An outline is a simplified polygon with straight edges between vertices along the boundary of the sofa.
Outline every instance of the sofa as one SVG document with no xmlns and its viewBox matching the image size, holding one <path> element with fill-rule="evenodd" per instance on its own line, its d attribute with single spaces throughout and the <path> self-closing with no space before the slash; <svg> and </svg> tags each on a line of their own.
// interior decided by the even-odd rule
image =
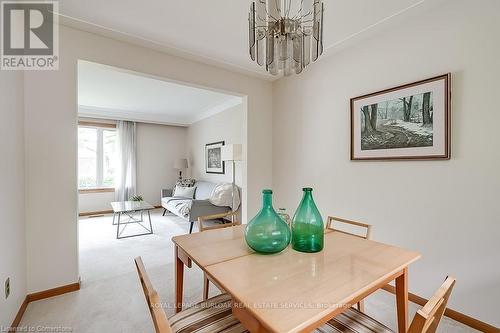
<svg viewBox="0 0 500 333">
<path fill-rule="evenodd" d="M 172 213 L 184 219 L 190 223 L 190 228 L 189 233 L 192 233 L 194 223 L 197 221 L 200 216 L 224 213 L 231 211 L 231 208 L 227 206 L 214 206 L 209 200 L 213 190 L 217 184 L 205 181 L 196 181 L 194 185 L 196 188 L 193 200 L 189 198 L 177 197 L 171 193 L 174 191 L 171 189 L 162 189 L 162 195 L 161 202 L 164 209 L 163 215 L 168 212 Z"/>
</svg>

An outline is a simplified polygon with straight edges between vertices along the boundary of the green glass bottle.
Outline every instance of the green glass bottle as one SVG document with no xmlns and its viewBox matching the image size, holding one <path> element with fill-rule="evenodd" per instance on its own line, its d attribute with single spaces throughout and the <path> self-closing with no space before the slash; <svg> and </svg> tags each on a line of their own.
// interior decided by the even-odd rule
<svg viewBox="0 0 500 333">
<path fill-rule="evenodd" d="M 303 197 L 292 220 L 292 245 L 293 249 L 302 252 L 312 253 L 321 251 L 323 249 L 324 241 L 324 226 L 322 217 L 312 197 L 312 188 L 303 188 Z"/>
<path fill-rule="evenodd" d="M 245 230 L 245 239 L 249 247 L 253 249 L 254 251 L 267 254 L 280 252 L 286 248 L 290 242 L 291 234 L 289 227 L 283 219 L 277 214 L 272 205 L 272 190 L 267 189 L 262 191 L 263 195 L 263 205 L 260 211 L 248 224 Z"/>
</svg>

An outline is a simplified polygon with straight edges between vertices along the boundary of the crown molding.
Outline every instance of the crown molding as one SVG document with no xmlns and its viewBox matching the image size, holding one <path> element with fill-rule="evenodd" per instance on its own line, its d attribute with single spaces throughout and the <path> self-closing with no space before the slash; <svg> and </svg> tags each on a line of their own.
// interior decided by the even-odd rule
<svg viewBox="0 0 500 333">
<path fill-rule="evenodd" d="M 207 108 L 199 114 L 192 117 L 175 117 L 159 113 L 147 112 L 143 112 L 139 113 L 135 111 L 112 108 L 108 108 L 84 105 L 78 105 L 78 116 L 81 117 L 96 119 L 113 120 L 122 120 L 146 123 L 150 123 L 173 126 L 184 127 L 188 127 L 192 124 L 215 115 L 228 109 L 236 106 L 242 104 L 242 98 L 238 97 L 234 97 L 224 102 Z"/>
<path fill-rule="evenodd" d="M 124 110 L 112 108 L 96 107 L 97 106 L 78 105 L 78 116 L 82 117 L 98 119 L 107 119 L 131 121 L 137 122 L 157 124 L 182 127 L 187 127 L 191 124 L 188 119 L 180 117 L 174 117 L 162 114 L 149 112 L 149 113 L 143 112 L 139 113 L 132 110 Z"/>
</svg>

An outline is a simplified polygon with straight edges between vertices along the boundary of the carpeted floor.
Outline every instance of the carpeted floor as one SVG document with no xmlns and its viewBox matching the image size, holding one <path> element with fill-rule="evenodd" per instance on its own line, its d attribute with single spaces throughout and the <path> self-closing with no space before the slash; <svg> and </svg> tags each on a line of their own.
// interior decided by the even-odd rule
<svg viewBox="0 0 500 333">
<path fill-rule="evenodd" d="M 35 332 L 44 331 L 44 327 L 59 328 L 59 331 L 89 333 L 112 332 L 154 332 L 151 320 L 137 276 L 133 260 L 137 256 L 142 256 L 151 279 L 163 302 L 168 304 L 173 302 L 173 248 L 171 240 L 172 236 L 188 233 L 189 224 L 174 215 L 162 216 L 162 210 L 154 210 L 152 216 L 154 235 L 150 235 L 116 240 L 116 227 L 111 225 L 111 216 L 95 218 L 83 218 L 79 222 L 80 271 L 82 283 L 80 291 L 48 299 L 30 303 L 20 325 L 35 328 Z M 380 290 L 366 300 L 366 312 L 392 328 L 396 328 L 395 319 L 394 296 Z M 189 304 L 195 303 L 201 300 L 202 290 L 202 273 L 197 267 L 185 270 L 184 301 Z M 438 332 L 459 333 L 478 332 L 445 318 Z M 411 304 L 411 317 L 419 307 Z M 215 295 L 218 289 L 211 287 L 211 294 Z M 173 308 L 167 308 L 168 315 L 173 314 Z M 133 228 L 128 228 L 126 232 L 134 232 Z"/>
</svg>

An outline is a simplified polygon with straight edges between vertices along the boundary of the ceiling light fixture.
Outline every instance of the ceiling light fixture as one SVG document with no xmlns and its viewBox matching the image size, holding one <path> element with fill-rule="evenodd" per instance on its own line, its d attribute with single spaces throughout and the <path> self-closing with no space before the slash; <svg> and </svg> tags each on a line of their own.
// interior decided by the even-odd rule
<svg viewBox="0 0 500 333">
<path fill-rule="evenodd" d="M 282 73 L 287 76 L 294 73 L 299 74 L 311 61 L 316 61 L 323 52 L 323 19 L 324 5 L 321 0 L 257 0 L 250 5 L 249 20 L 249 49 L 251 59 L 261 66 L 265 65 L 268 72 L 274 75 L 278 75 Z"/>
</svg>

